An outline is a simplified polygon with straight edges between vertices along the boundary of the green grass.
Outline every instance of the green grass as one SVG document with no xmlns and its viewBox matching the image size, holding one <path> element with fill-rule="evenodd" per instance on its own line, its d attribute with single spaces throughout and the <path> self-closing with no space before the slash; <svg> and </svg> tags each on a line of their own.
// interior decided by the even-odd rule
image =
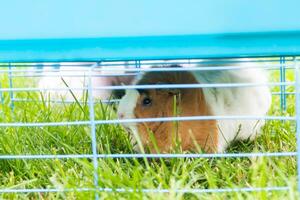
<svg viewBox="0 0 300 200">
<path fill-rule="evenodd" d="M 156 193 L 126 192 L 121 193 L 115 192 L 98 192 L 103 199 L 199 199 L 287 199 L 296 199 L 300 197 L 296 190 L 296 157 L 262 157 L 258 158 L 226 158 L 204 159 L 159 159 L 155 160 L 133 159 L 98 159 L 99 186 L 107 188 L 143 189 L 158 188 L 166 188 L 172 191 L 164 194 Z M 0 160 L 0 189 L 61 188 L 71 188 L 86 187 L 93 188 L 93 162 L 89 159 L 36 159 L 34 160 Z M 0 155 L 35 154 L 92 154 L 91 145 L 90 126 L 61 126 L 59 127 L 26 127 L 12 128 L 8 127 L 0 128 Z M 8 122 L 44 122 L 88 120 L 89 116 L 88 105 L 75 103 L 71 104 L 51 105 L 47 99 L 42 102 L 15 102 L 14 112 L 10 108 L 9 94 L 4 93 L 4 105 L 0 105 L 0 117 L 1 123 Z M 271 152 L 296 151 L 295 122 L 269 121 L 264 128 L 263 132 L 259 138 L 253 142 L 246 141 L 234 143 L 227 152 Z M 97 145 L 98 153 L 133 153 L 127 134 L 120 125 L 98 125 L 97 130 Z M 230 188 L 253 187 L 266 187 L 268 186 L 288 186 L 291 190 L 285 191 L 224 193 L 186 194 L 173 192 L 176 189 L 203 188 Z M 94 197 L 94 192 L 68 192 L 66 193 L 26 193 L 0 194 L 0 199 L 90 199 Z M 294 96 L 288 96 L 288 108 L 286 112 L 282 113 L 279 106 L 279 97 L 274 96 L 272 109 L 269 114 L 277 116 L 283 115 L 288 116 L 294 116 Z M 110 119 L 115 117 L 114 107 L 95 105 L 96 119 Z M 17 97 L 32 100 L 40 99 L 39 93 L 17 92 Z M 15 87 L 31 86 L 35 83 L 24 78 L 15 78 L 14 83 Z M 2 87 L 8 87 L 7 75 L 0 78 Z M 288 72 L 289 81 L 294 79 L 292 72 Z M 272 79 L 278 80 L 278 73 L 273 73 Z M 289 87 L 287 91 L 293 91 L 293 87 Z M 280 91 L 277 87 L 273 91 Z"/>
</svg>

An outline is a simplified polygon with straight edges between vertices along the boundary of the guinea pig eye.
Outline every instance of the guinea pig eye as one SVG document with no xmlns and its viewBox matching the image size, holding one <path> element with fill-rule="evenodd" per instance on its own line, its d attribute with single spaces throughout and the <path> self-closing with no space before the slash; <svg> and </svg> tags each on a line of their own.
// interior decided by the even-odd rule
<svg viewBox="0 0 300 200">
<path fill-rule="evenodd" d="M 143 106 L 147 106 L 151 105 L 152 101 L 150 98 L 146 97 L 147 98 L 144 98 L 142 102 Z"/>
</svg>

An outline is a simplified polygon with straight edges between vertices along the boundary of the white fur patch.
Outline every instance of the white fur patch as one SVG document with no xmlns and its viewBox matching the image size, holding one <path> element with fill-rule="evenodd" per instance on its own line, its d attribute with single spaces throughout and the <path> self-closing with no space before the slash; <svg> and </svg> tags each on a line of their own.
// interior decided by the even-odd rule
<svg viewBox="0 0 300 200">
<path fill-rule="evenodd" d="M 135 118 L 134 112 L 135 106 L 136 108 L 137 101 L 140 95 L 139 94 L 137 90 L 131 89 L 133 90 L 126 90 L 126 94 L 122 97 L 119 103 L 118 110 L 118 114 L 119 116 L 122 115 L 124 116 L 124 119 L 131 119 Z"/>
<path fill-rule="evenodd" d="M 43 94 L 46 98 L 50 97 L 50 99 L 55 100 L 59 100 L 63 99 L 65 100 L 74 101 L 73 93 L 77 99 L 81 99 L 86 94 L 87 90 L 82 88 L 88 88 L 89 78 L 89 68 L 79 67 L 73 67 L 61 67 L 59 71 L 55 71 L 55 72 L 45 69 L 43 73 L 43 77 L 39 81 L 38 88 L 47 90 Z M 103 86 L 110 86 L 111 84 L 110 80 L 104 77 L 97 77 L 95 76 L 91 78 L 93 88 L 94 87 Z M 109 98 L 111 94 L 112 90 L 93 90 L 93 98 L 100 99 L 104 100 Z M 93 75 L 101 75 L 103 72 L 93 72 Z M 72 93 L 70 92 L 68 88 L 77 88 L 77 90 L 72 90 Z M 60 89 L 62 90 L 52 90 L 49 88 Z M 67 88 L 66 83 L 68 86 Z"/>
<path fill-rule="evenodd" d="M 269 110 L 271 103 L 271 94 L 268 86 L 258 86 L 256 87 L 243 87 L 221 88 L 203 88 L 203 92 L 207 103 L 213 113 L 211 114 L 218 116 L 233 116 L 237 115 L 258 116 L 264 116 Z M 219 131 L 218 140 L 218 152 L 222 152 L 225 150 L 229 143 L 236 139 L 254 139 L 257 134 L 259 133 L 261 128 L 264 124 L 264 120 L 239 120 L 238 118 L 235 120 L 218 120 L 217 122 Z M 199 83 L 267 83 L 267 77 L 264 71 L 259 69 L 251 68 L 249 69 L 244 69 L 232 71 L 229 70 L 217 72 L 210 71 L 196 72 L 193 73 Z"/>
<path fill-rule="evenodd" d="M 131 90 L 126 90 L 126 93 L 122 98 L 119 103 L 118 112 L 118 116 L 123 116 L 123 119 L 135 119 L 136 117 L 134 113 L 134 110 L 137 104 L 137 101 L 139 97 L 140 96 L 138 91 L 133 89 Z M 127 123 L 122 125 L 130 129 L 133 136 L 131 141 L 133 145 L 135 151 L 144 153 L 144 150 L 140 137 L 138 133 L 138 129 L 136 123 Z"/>
</svg>

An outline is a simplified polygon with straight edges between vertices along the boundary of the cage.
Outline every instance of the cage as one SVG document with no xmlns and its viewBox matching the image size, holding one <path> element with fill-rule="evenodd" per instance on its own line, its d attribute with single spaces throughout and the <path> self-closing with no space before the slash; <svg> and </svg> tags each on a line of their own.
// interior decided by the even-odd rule
<svg viewBox="0 0 300 200">
<path fill-rule="evenodd" d="M 300 32 L 298 2 L 294 0 L 282 1 L 260 1 L 242 2 L 237 0 L 223 1 L 153 1 L 149 2 L 129 1 L 89 1 L 81 2 L 48 0 L 43 2 L 31 1 L 7 1 L 1 3 L 0 20 L 1 24 L 0 43 L 1 80 L 0 91 L 0 128 L 1 132 L 0 153 L 1 184 L 0 191 L 2 198 L 96 198 L 251 198 L 278 197 L 283 196 L 298 197 L 300 167 L 299 158 L 300 154 L 299 125 L 300 121 L 299 70 Z M 185 116 L 118 119 L 116 109 L 124 90 L 171 88 L 177 89 L 206 88 L 257 88 L 266 86 L 271 89 L 272 105 L 267 115 L 255 115 Z M 130 142 L 130 137 L 122 125 L 130 123 L 203 121 L 212 120 L 267 120 L 260 136 L 253 141 L 242 141 L 229 146 L 225 153 L 208 153 L 175 151 L 170 153 L 137 153 Z M 225 83 L 211 82 L 207 84 L 148 84 L 136 85 L 129 81 L 125 84 L 108 81 L 112 78 L 132 80 L 147 72 L 210 72 L 236 71 L 242 69 L 262 69 L 268 73 L 268 83 L 251 83 L 247 82 Z M 121 93 L 113 96 L 113 90 Z"/>
</svg>

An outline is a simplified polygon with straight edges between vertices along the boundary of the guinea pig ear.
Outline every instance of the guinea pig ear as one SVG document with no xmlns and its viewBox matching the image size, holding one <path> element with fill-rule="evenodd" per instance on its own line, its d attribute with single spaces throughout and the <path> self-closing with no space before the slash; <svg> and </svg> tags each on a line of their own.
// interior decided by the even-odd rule
<svg viewBox="0 0 300 200">
<path fill-rule="evenodd" d="M 174 88 L 163 88 L 158 91 L 161 91 L 165 93 L 168 93 L 170 95 L 176 95 L 180 94 L 180 89 Z M 167 83 L 159 82 L 155 84 L 163 85 L 167 84 L 169 83 Z"/>
<path fill-rule="evenodd" d="M 169 95 L 179 95 L 180 93 L 180 89 L 175 89 L 177 88 L 173 89 L 169 89 L 167 88 L 162 90 L 166 91 Z"/>
</svg>

